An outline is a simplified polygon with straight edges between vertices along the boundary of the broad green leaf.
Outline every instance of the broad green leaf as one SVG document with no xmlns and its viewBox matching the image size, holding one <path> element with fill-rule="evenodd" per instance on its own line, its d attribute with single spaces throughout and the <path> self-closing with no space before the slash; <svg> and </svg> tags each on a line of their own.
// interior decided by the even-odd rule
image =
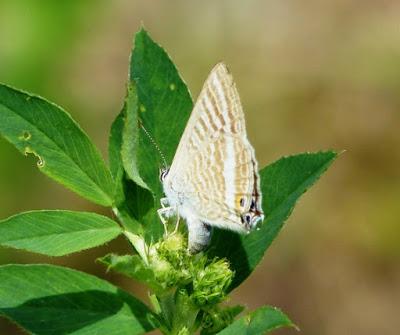
<svg viewBox="0 0 400 335">
<path fill-rule="evenodd" d="M 131 295 L 107 282 L 90 275 L 70 269 L 51 265 L 6 265 L 0 267 L 0 314 L 10 319 L 31 333 L 38 335 L 58 335 L 63 334 L 86 335 L 100 334 L 115 335 L 127 335 L 142 334 L 153 329 L 153 316 L 149 309 L 141 302 Z"/>
<path fill-rule="evenodd" d="M 129 277 L 136 280 L 146 284 L 155 292 L 160 291 L 163 289 L 156 279 L 153 271 L 145 265 L 142 259 L 137 255 L 124 255 L 122 256 L 114 254 L 109 254 L 97 260 L 106 266 L 107 266 L 108 270 L 113 270 Z"/>
<path fill-rule="evenodd" d="M 44 210 L 21 213 L 0 221 L 0 245 L 39 253 L 52 256 L 60 256 L 101 245 L 113 239 L 121 233 L 121 229 L 116 222 L 104 216 L 93 213 L 78 212 L 59 210 Z"/>
<path fill-rule="evenodd" d="M 157 208 L 162 192 L 162 186 L 159 180 L 159 168 L 171 163 L 192 108 L 192 101 L 188 90 L 167 53 L 149 37 L 146 31 L 142 30 L 136 35 L 134 48 L 131 59 L 130 72 L 130 81 L 127 100 L 126 117 L 122 155 L 125 169 L 131 179 L 135 181 L 138 186 L 136 190 L 137 195 L 135 203 L 140 204 L 150 203 L 148 191 L 144 188 L 150 189 L 155 196 L 155 203 Z M 136 214 L 137 219 L 146 224 L 146 241 L 155 241 L 162 236 L 163 229 L 155 208 L 148 207 Z M 164 156 L 167 162 L 162 161 Z"/>
<path fill-rule="evenodd" d="M 276 329 L 284 327 L 296 327 L 285 314 L 278 309 L 270 306 L 266 306 L 260 308 L 253 312 L 237 320 L 229 326 L 217 334 L 222 335 L 259 335 L 268 333 Z"/>
<path fill-rule="evenodd" d="M 313 185 L 332 163 L 338 155 L 332 151 L 313 153 L 306 153 L 282 158 L 260 171 L 261 185 L 263 200 L 262 206 L 265 214 L 265 219 L 261 227 L 247 235 L 241 235 L 228 231 L 219 230 L 215 231 L 209 252 L 210 256 L 226 257 L 231 265 L 231 269 L 235 271 L 235 276 L 231 288 L 235 288 L 247 278 L 261 260 L 265 252 L 277 235 L 292 211 L 297 201 L 304 192 Z"/>
<path fill-rule="evenodd" d="M 80 195 L 100 205 L 108 206 L 112 205 L 112 186 L 110 174 L 98 151 L 77 123 L 61 108 L 37 96 L 20 91 L 4 85 L 0 84 L 0 133 L 22 153 L 26 155 L 31 154 L 37 156 L 40 171 L 59 182 Z"/>
<path fill-rule="evenodd" d="M 134 49 L 131 59 L 130 80 L 136 83 L 138 102 L 138 121 L 144 127 L 139 129 L 137 149 L 137 167 L 141 178 L 152 191 L 159 197 L 162 193 L 161 184 L 158 177 L 159 173 L 158 169 L 164 165 L 161 154 L 157 149 L 157 145 L 165 157 L 167 165 L 171 163 L 177 147 L 193 106 L 189 91 L 180 76 L 175 66 L 165 51 L 149 37 L 146 31 L 142 30 L 136 35 Z"/>
</svg>

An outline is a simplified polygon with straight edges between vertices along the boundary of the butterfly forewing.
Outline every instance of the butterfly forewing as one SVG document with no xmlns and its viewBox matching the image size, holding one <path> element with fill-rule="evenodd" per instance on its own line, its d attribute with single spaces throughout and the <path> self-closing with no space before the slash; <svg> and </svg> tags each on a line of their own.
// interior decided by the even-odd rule
<svg viewBox="0 0 400 335">
<path fill-rule="evenodd" d="M 258 168 L 253 149 L 247 138 L 243 112 L 238 93 L 232 77 L 224 64 L 220 63 L 214 67 L 204 85 L 180 142 L 167 178 L 171 188 L 182 197 L 182 205 L 190 207 L 202 221 L 211 225 L 227 229 L 242 231 L 248 230 L 258 218 L 262 218 L 261 201 L 261 194 L 259 188 Z M 244 217 L 245 213 L 250 213 L 251 217 Z"/>
</svg>

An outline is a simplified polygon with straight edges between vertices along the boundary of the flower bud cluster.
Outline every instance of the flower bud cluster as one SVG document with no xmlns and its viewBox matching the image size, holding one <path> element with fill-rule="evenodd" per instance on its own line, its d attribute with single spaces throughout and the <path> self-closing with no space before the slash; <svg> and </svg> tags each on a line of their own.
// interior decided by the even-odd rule
<svg viewBox="0 0 400 335">
<path fill-rule="evenodd" d="M 165 289 L 181 286 L 190 283 L 192 275 L 191 274 L 188 267 L 190 255 L 187 254 L 185 241 L 182 235 L 178 234 L 175 234 L 170 236 L 153 246 L 150 251 L 149 264 L 153 271 L 158 282 L 162 284 Z"/>
<path fill-rule="evenodd" d="M 233 273 L 230 269 L 227 261 L 223 259 L 215 259 L 202 268 L 200 266 L 194 274 L 193 281 L 193 289 L 192 298 L 196 305 L 200 306 L 216 304 L 222 301 L 225 297 L 225 293 L 232 281 Z"/>
<path fill-rule="evenodd" d="M 199 307 L 216 304 L 224 300 L 227 289 L 231 283 L 234 273 L 230 270 L 228 262 L 224 259 L 215 259 L 209 260 L 206 254 L 192 255 L 187 251 L 186 238 L 180 234 L 176 233 L 167 237 L 150 248 L 149 259 L 149 267 L 153 270 L 156 280 L 167 290 L 176 287 L 186 288 L 194 304 Z"/>
</svg>

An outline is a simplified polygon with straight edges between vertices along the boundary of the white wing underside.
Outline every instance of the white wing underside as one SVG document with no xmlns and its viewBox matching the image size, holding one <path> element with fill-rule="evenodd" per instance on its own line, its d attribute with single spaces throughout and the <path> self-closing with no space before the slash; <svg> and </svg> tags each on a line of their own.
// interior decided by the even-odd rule
<svg viewBox="0 0 400 335">
<path fill-rule="evenodd" d="M 245 232 L 251 227 L 243 219 L 243 214 L 252 211 L 262 218 L 258 168 L 253 149 L 247 138 L 244 116 L 237 90 L 232 77 L 224 64 L 220 63 L 215 66 L 206 81 L 195 105 L 178 147 L 171 167 L 167 176 L 164 181 L 164 189 L 170 201 L 174 202 L 180 212 L 189 212 L 203 222 L 221 228 Z"/>
</svg>

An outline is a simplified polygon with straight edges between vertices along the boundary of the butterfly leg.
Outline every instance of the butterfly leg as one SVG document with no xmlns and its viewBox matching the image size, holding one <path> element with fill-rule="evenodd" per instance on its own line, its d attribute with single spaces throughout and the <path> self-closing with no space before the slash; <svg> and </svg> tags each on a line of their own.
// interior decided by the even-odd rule
<svg viewBox="0 0 400 335">
<path fill-rule="evenodd" d="M 163 207 L 159 209 L 158 208 L 157 212 L 160 219 L 164 227 L 165 234 L 166 236 L 168 235 L 167 224 L 168 220 L 171 215 L 171 212 L 175 209 L 172 207 Z"/>
<path fill-rule="evenodd" d="M 160 203 L 162 207 L 162 208 L 166 208 L 171 206 L 170 205 L 167 197 L 162 198 L 160 199 Z"/>
<path fill-rule="evenodd" d="M 176 208 L 177 221 L 175 227 L 175 228 L 172 234 L 178 233 L 177 232 L 179 228 L 180 218 L 179 212 Z"/>
</svg>

